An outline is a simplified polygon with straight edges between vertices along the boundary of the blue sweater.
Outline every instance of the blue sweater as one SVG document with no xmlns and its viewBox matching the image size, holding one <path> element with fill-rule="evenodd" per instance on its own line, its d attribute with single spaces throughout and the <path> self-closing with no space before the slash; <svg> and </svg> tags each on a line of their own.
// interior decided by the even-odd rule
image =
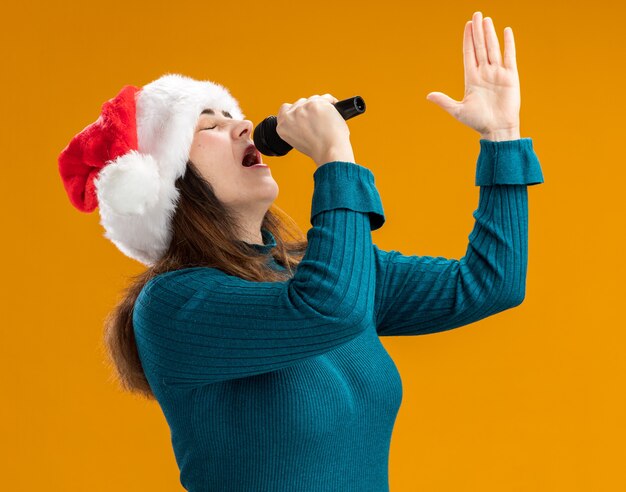
<svg viewBox="0 0 626 492">
<path fill-rule="evenodd" d="M 195 267 L 160 274 L 146 284 L 136 302 L 133 320 L 139 355 L 148 380 L 167 421 L 182 486 L 191 492 L 209 491 L 388 492 L 388 460 L 392 431 L 402 398 L 402 384 L 397 368 L 378 338 L 382 336 L 423 335 L 467 325 L 520 304 L 525 294 L 528 225 L 527 186 L 543 182 L 543 175 L 530 138 L 498 142 L 481 140 L 475 182 L 480 188 L 478 209 L 465 256 L 459 260 L 382 251 L 372 243 L 371 232 L 385 224 L 384 210 L 370 169 L 354 163 L 339 161 L 326 163 L 315 170 L 308 248 L 292 279 L 282 282 L 250 282 L 213 268 Z M 263 228 L 263 244 L 252 245 L 267 255 L 272 267 L 283 268 L 268 255 L 275 243 L 272 234 Z"/>
</svg>

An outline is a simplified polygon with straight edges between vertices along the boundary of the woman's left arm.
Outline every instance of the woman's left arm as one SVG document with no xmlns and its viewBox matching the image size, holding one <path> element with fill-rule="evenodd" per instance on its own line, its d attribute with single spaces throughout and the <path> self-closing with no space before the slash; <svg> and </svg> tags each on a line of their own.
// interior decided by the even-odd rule
<svg viewBox="0 0 626 492">
<path fill-rule="evenodd" d="M 497 142 L 480 139 L 481 150 L 478 160 L 475 184 L 480 186 L 478 209 L 473 212 L 475 222 L 465 254 L 460 260 L 441 257 L 405 255 L 393 250 L 385 252 L 374 245 L 375 263 L 377 275 L 375 301 L 377 333 L 382 336 L 419 335 L 443 331 L 469 324 L 520 304 L 524 300 L 527 265 L 528 211 L 527 187 L 544 181 L 540 165 L 529 137 L 517 140 Z"/>
<path fill-rule="evenodd" d="M 438 332 L 466 325 L 520 304 L 524 299 L 527 264 L 528 210 L 527 186 L 542 183 L 543 175 L 530 138 L 520 138 L 519 122 L 520 92 L 512 30 L 508 26 L 504 31 L 505 50 L 503 61 L 492 20 L 488 17 L 483 20 L 481 12 L 475 12 L 472 19 L 465 24 L 463 47 L 465 75 L 465 97 L 460 103 L 439 92 L 429 92 L 427 99 L 439 105 L 458 120 L 479 132 L 481 149 L 477 164 L 475 184 L 481 187 L 478 208 L 473 214 L 475 223 L 465 255 L 460 260 L 426 256 L 407 256 L 395 251 L 383 251 L 374 245 L 377 273 L 376 304 L 376 325 L 379 336 L 416 335 Z"/>
</svg>

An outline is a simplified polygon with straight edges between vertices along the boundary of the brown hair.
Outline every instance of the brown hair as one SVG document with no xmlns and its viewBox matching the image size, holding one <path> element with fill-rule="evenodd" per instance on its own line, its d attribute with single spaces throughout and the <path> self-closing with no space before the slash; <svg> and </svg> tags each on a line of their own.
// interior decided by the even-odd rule
<svg viewBox="0 0 626 492">
<path fill-rule="evenodd" d="M 124 390 L 136 393 L 149 399 L 155 399 L 140 362 L 134 335 L 132 319 L 135 302 L 145 284 L 154 277 L 165 272 L 185 268 L 202 266 L 220 269 L 224 272 L 251 281 L 284 281 L 290 278 L 306 251 L 307 240 L 293 220 L 274 204 L 268 210 L 260 226 L 274 234 L 276 246 L 271 253 L 276 262 L 286 268 L 283 272 L 272 268 L 267 264 L 268 257 L 238 239 L 242 232 L 234 216 L 217 198 L 210 183 L 199 173 L 192 162 L 188 161 L 185 173 L 175 183 L 180 195 L 172 222 L 172 239 L 168 250 L 157 262 L 141 273 L 131 277 L 131 284 L 122 292 L 121 299 L 105 319 L 104 338 L 106 355 L 116 378 Z M 288 243 L 285 238 L 292 238 Z"/>
</svg>

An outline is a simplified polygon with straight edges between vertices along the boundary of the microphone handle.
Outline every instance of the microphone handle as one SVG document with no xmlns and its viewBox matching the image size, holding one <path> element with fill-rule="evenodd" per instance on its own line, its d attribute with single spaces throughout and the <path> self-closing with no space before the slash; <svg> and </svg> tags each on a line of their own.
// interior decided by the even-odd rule
<svg viewBox="0 0 626 492">
<path fill-rule="evenodd" d="M 281 138 L 276 130 L 277 124 L 277 117 L 272 115 L 268 117 L 260 124 L 255 129 L 253 139 L 256 147 L 263 155 L 272 156 L 282 156 L 288 153 L 293 147 Z M 347 120 L 364 112 L 366 108 L 363 98 L 358 95 L 336 102 L 334 106 L 343 118 Z"/>
</svg>

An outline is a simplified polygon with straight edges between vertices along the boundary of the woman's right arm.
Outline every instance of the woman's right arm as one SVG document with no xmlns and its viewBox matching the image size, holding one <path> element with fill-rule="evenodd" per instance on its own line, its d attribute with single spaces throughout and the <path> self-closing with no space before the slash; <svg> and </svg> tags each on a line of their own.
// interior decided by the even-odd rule
<svg viewBox="0 0 626 492">
<path fill-rule="evenodd" d="M 292 278 L 283 282 L 255 282 L 228 275 L 216 269 L 201 267 L 170 272 L 156 277 L 145 286 L 136 302 L 133 317 L 135 335 L 142 363 L 152 365 L 155 371 L 170 384 L 190 386 L 244 377 L 276 370 L 331 350 L 357 337 L 373 322 L 375 276 L 371 231 L 380 228 L 386 220 L 371 170 L 354 163 L 335 161 L 320 166 L 314 173 L 315 184 L 311 214 L 312 227 L 307 231 L 308 247 Z"/>
<path fill-rule="evenodd" d="M 331 350 L 359 336 L 367 326 L 373 324 L 375 284 L 375 272 L 371 232 L 381 227 L 385 220 L 381 199 L 375 186 L 374 175 L 369 169 L 349 161 L 330 161 L 319 165 L 314 174 L 314 188 L 311 212 L 311 228 L 307 231 L 308 247 L 292 278 L 283 282 L 251 282 L 211 268 L 201 267 L 170 272 L 156 277 L 145 286 L 137 300 L 133 316 L 134 329 L 141 361 L 168 383 L 178 386 L 192 386 L 250 376 L 280 369 Z"/>
</svg>

